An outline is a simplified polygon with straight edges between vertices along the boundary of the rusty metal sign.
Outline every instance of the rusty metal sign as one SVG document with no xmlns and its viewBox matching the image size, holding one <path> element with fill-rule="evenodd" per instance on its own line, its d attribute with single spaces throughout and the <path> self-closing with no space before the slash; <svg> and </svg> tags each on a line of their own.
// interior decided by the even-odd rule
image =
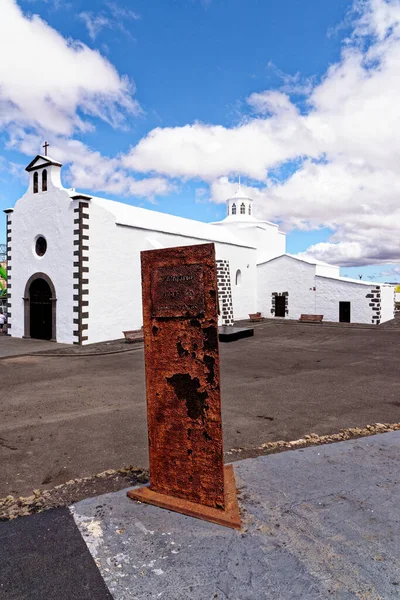
<svg viewBox="0 0 400 600">
<path fill-rule="evenodd" d="M 204 274 L 202 265 L 195 264 L 193 265 L 180 265 L 156 268 L 151 271 L 151 296 L 152 316 L 157 318 L 174 317 L 198 317 L 204 314 L 205 305 L 204 302 Z"/>
<path fill-rule="evenodd" d="M 216 267 L 214 244 L 204 244 L 191 246 L 141 252 L 142 266 L 143 321 L 145 352 L 147 412 L 150 467 L 150 487 L 133 490 L 128 493 L 129 497 L 228 526 L 238 528 L 240 524 L 233 470 L 224 468 L 220 389 Z"/>
</svg>

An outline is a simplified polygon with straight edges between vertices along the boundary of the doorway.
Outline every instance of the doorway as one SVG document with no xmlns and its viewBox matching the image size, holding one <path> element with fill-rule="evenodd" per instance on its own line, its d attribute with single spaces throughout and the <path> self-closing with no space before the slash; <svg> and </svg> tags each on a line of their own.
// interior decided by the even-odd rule
<svg viewBox="0 0 400 600">
<path fill-rule="evenodd" d="M 25 287 L 24 300 L 24 337 L 47 340 L 56 341 L 56 292 L 52 281 L 45 273 L 39 272 L 31 276 L 27 282 Z"/>
<path fill-rule="evenodd" d="M 340 301 L 339 304 L 339 322 L 351 323 L 351 303 L 346 301 Z"/>
<path fill-rule="evenodd" d="M 285 317 L 285 304 L 286 306 L 285 296 L 275 296 L 275 317 Z"/>
<path fill-rule="evenodd" d="M 30 338 L 49 340 L 52 338 L 52 293 L 49 285 L 44 279 L 38 278 L 33 281 L 29 289 L 30 301 Z"/>
</svg>

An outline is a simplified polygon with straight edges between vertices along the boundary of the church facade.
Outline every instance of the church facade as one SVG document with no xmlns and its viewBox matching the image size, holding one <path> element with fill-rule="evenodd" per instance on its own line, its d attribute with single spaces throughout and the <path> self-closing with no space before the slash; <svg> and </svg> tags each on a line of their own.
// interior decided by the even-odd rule
<svg viewBox="0 0 400 600">
<path fill-rule="evenodd" d="M 247 319 L 249 313 L 260 312 L 266 317 L 297 319 L 303 314 L 324 314 L 324 320 L 378 324 L 394 317 L 394 286 L 341 278 L 338 267 L 286 254 L 286 237 L 276 224 L 255 218 L 252 199 L 242 193 L 240 187 L 234 196 L 227 200 L 227 217 L 220 222 L 207 224 L 92 196 L 64 188 L 61 182 L 61 164 L 47 156 L 38 155 L 26 168 L 30 176 L 29 188 L 13 209 L 7 209 L 8 297 L 8 332 L 10 336 L 49 339 L 65 343 L 86 344 L 121 338 L 123 331 L 139 329 L 142 325 L 140 251 L 145 250 L 214 242 L 216 251 L 220 308 L 220 324 L 233 324 L 233 320 Z"/>
</svg>

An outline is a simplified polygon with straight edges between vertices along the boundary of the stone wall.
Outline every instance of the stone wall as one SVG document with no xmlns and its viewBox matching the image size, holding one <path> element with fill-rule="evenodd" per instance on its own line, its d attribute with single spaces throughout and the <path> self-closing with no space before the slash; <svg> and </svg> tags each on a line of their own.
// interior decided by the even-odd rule
<svg viewBox="0 0 400 600">
<path fill-rule="evenodd" d="M 381 290 L 380 286 L 374 286 L 365 297 L 369 300 L 369 305 L 372 311 L 372 323 L 378 325 L 380 324 L 381 320 Z"/>
<path fill-rule="evenodd" d="M 231 326 L 234 324 L 232 297 L 231 283 L 229 261 L 227 260 L 216 260 L 217 268 L 218 294 L 219 304 L 222 320 L 222 325 Z"/>
</svg>

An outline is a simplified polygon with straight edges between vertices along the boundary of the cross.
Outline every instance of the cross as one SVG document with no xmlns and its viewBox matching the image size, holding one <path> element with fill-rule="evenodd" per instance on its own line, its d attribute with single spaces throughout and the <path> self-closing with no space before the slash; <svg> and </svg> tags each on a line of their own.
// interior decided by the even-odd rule
<svg viewBox="0 0 400 600">
<path fill-rule="evenodd" d="M 47 149 L 49 146 L 50 145 L 46 142 L 48 141 L 46 141 L 43 147 L 45 150 L 45 156 L 47 156 Z"/>
</svg>

